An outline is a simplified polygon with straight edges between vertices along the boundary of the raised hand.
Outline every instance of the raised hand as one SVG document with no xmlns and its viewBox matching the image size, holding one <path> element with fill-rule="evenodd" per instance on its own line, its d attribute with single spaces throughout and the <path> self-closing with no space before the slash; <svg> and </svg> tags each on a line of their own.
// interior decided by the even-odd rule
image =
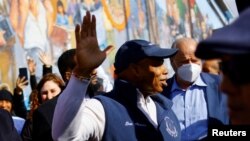
<svg viewBox="0 0 250 141">
<path fill-rule="evenodd" d="M 16 90 L 18 94 L 21 94 L 23 90 L 27 85 L 28 83 L 28 79 L 24 77 L 20 78 L 21 77 L 18 77 L 16 83 Z"/>
<path fill-rule="evenodd" d="M 36 69 L 36 65 L 35 61 L 31 58 L 27 58 L 27 61 L 28 69 L 31 75 L 35 75 Z"/>
<path fill-rule="evenodd" d="M 40 52 L 39 54 L 39 58 L 42 63 L 47 67 L 51 67 L 52 65 L 52 57 L 46 53 L 44 52 Z"/>
<path fill-rule="evenodd" d="M 90 12 L 88 11 L 87 11 L 85 17 L 84 15 L 83 21 L 81 26 L 77 25 L 75 30 L 76 42 L 77 46 L 76 47 L 76 60 L 77 64 L 75 70 L 74 68 L 74 73 L 75 73 L 82 76 L 89 77 L 92 71 L 100 65 L 102 64 L 102 63 L 105 59 L 107 55 L 113 48 L 113 46 L 109 46 L 103 51 L 101 51 L 98 45 L 97 37 L 96 32 L 96 19 L 94 15 L 91 16 Z"/>
</svg>

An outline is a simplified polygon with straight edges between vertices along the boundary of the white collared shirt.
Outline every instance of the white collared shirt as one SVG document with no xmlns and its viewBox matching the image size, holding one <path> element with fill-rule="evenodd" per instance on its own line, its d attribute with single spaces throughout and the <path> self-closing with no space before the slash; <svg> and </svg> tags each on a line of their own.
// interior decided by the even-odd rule
<svg viewBox="0 0 250 141">
<path fill-rule="evenodd" d="M 157 127 L 158 123 L 157 122 L 156 107 L 155 103 L 154 102 L 149 96 L 145 99 L 141 92 L 138 90 L 137 89 L 138 93 L 137 95 L 138 99 L 137 105 L 138 107 L 145 115 L 154 126 Z"/>
</svg>

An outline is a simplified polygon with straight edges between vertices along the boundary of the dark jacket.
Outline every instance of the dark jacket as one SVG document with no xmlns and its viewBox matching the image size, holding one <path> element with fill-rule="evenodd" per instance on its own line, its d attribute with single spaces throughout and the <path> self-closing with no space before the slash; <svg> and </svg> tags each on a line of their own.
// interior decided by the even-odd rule
<svg viewBox="0 0 250 141">
<path fill-rule="evenodd" d="M 151 97 L 155 103 L 157 112 L 157 120 L 159 126 L 155 127 L 137 106 L 137 91 L 135 87 L 124 81 L 116 80 L 115 83 L 114 88 L 111 92 L 104 95 L 100 95 L 95 97 L 97 99 L 101 102 L 104 108 L 106 121 L 105 126 L 105 131 L 103 135 L 103 139 L 101 140 L 108 141 L 150 141 L 154 140 L 161 141 L 175 141 L 180 140 L 180 128 L 179 123 L 176 116 L 172 110 L 171 111 L 172 102 L 163 96 L 159 94 L 152 96 Z"/>
<path fill-rule="evenodd" d="M 16 87 L 14 90 L 13 101 L 13 108 L 15 115 L 25 119 L 27 118 L 27 111 L 24 101 L 24 95 L 22 91 L 21 94 L 18 94 Z"/>
<path fill-rule="evenodd" d="M 36 76 L 34 75 L 30 75 L 30 85 L 32 90 L 35 90 L 37 85 L 37 83 Z M 43 66 L 43 76 L 47 74 L 52 73 L 52 66 L 48 67 L 47 68 L 44 64 Z"/>
<path fill-rule="evenodd" d="M 0 110 L 0 141 L 21 141 L 21 139 L 17 132 L 16 127 L 15 129 L 14 124 L 11 116 L 10 113 L 5 110 L 1 109 Z"/>
<path fill-rule="evenodd" d="M 52 132 L 51 134 L 53 116 L 55 108 L 57 102 L 58 96 L 50 100 L 39 106 L 37 110 L 34 111 L 33 116 L 33 130 L 32 137 L 34 141 L 53 141 L 52 136 Z"/>
<path fill-rule="evenodd" d="M 33 127 L 33 123 L 31 119 L 26 119 L 26 120 L 23 127 L 21 134 L 21 137 L 23 141 L 32 141 L 32 135 Z"/>
<path fill-rule="evenodd" d="M 32 120 L 29 119 L 27 120 L 26 121 L 22 131 L 22 137 L 23 141 L 33 141 L 31 140 L 38 141 L 53 141 L 51 132 L 53 116 L 55 108 L 57 102 L 58 96 L 54 98 L 48 101 L 47 101 L 38 107 L 39 108 L 35 110 L 33 114 Z"/>
<path fill-rule="evenodd" d="M 205 99 L 207 103 L 208 113 L 208 126 L 218 125 L 229 124 L 229 117 L 227 113 L 226 97 L 222 93 L 220 90 L 220 80 L 219 76 L 206 73 L 201 73 L 201 78 L 207 85 L 205 92 Z M 175 80 L 175 76 L 173 76 L 173 77 L 167 80 L 167 82 L 168 86 L 166 87 L 162 93 L 164 95 L 169 98 L 170 96 L 171 90 L 173 83 L 174 78 Z"/>
<path fill-rule="evenodd" d="M 42 140 L 51 141 L 49 140 L 53 141 L 51 135 L 51 130 L 53 115 L 57 99 L 57 97 L 56 97 L 52 99 L 39 106 L 37 110 L 34 111 L 32 119 L 27 119 L 24 125 L 21 135 L 23 141 L 33 141 L 31 140 L 37 141 Z M 22 98 L 21 100 L 21 96 L 16 96 L 16 102 L 20 105 L 19 109 L 16 109 L 20 115 L 21 114 L 25 112 L 22 107 L 21 109 L 20 107 L 24 105 L 23 99 L 23 95 L 22 93 Z M 34 75 L 30 75 L 30 82 L 31 88 L 32 90 L 36 90 L 37 84 L 36 76 Z M 43 76 L 49 73 L 52 73 L 52 66 L 50 67 L 46 67 L 44 64 L 43 66 Z M 35 119 L 35 124 L 34 122 Z"/>
</svg>

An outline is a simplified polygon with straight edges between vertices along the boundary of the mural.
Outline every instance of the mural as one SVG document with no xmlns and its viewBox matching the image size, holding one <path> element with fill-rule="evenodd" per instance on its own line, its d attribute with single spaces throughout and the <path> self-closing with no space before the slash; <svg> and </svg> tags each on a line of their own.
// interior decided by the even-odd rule
<svg viewBox="0 0 250 141">
<path fill-rule="evenodd" d="M 219 28 L 223 26 L 221 21 L 218 20 L 218 17 L 215 16 L 215 12 L 211 10 L 211 8 L 209 4 L 207 2 L 204 6 L 204 3 L 200 2 L 197 4 L 198 1 L 192 0 L 157 0 L 154 2 L 156 2 L 158 29 L 159 34 L 160 42 L 159 42 L 162 47 L 170 47 L 172 43 L 176 38 L 181 37 L 191 37 L 197 40 L 198 41 L 206 38 L 211 34 L 213 29 L 215 28 Z"/>
<path fill-rule="evenodd" d="M 191 37 L 200 40 L 205 38 L 210 35 L 213 28 L 219 28 L 223 25 L 211 8 L 207 2 L 206 4 L 193 0 L 157 0 L 153 1 L 141 0 L 0 0 L 0 81 L 3 83 L 8 83 L 13 90 L 18 75 L 17 70 L 21 67 L 27 67 L 27 58 L 33 58 L 36 63 L 36 74 L 38 82 L 42 75 L 42 63 L 39 59 L 39 53 L 44 52 L 52 58 L 53 62 L 53 72 L 58 73 L 56 64 L 59 56 L 66 50 L 71 48 L 75 48 L 75 44 L 74 29 L 76 24 L 80 24 L 87 9 L 97 17 L 97 31 L 98 41 L 101 51 L 111 44 L 117 48 L 128 39 L 146 39 L 159 44 L 165 48 L 169 48 L 174 40 L 179 37 Z M 109 73 L 113 63 L 115 51 L 108 56 L 103 65 L 104 69 Z M 30 90 L 26 91 L 25 101 L 28 101 Z M 204 5 L 208 10 L 204 11 Z"/>
<path fill-rule="evenodd" d="M 144 39 L 148 40 L 149 38 L 148 24 L 147 20 L 148 21 L 146 13 L 146 4 L 145 0 L 130 0 L 130 8 L 131 14 L 128 18 L 128 29 L 127 29 L 129 32 L 128 38 L 131 39 Z"/>
<path fill-rule="evenodd" d="M 0 0 L 0 57 L 1 55 L 0 64 L 0 83 L 5 83 L 9 85 L 12 90 L 14 85 L 15 79 L 16 78 L 12 76 L 15 76 L 16 72 L 15 68 L 16 68 L 14 53 L 14 48 L 16 40 L 14 34 L 15 34 L 11 25 L 10 16 L 10 1 L 4 0 Z"/>
</svg>

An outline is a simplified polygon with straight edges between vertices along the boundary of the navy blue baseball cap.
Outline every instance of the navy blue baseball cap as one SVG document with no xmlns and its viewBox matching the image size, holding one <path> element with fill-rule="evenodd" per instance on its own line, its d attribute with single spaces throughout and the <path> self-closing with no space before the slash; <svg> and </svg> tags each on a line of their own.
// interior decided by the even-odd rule
<svg viewBox="0 0 250 141">
<path fill-rule="evenodd" d="M 151 57 L 156 58 L 168 58 L 176 54 L 177 53 L 177 49 L 170 49 L 162 48 L 158 45 L 144 40 L 135 39 L 137 40 L 131 40 L 124 43 L 119 49 L 116 54 L 115 59 L 114 65 L 115 69 L 115 73 L 119 73 L 126 69 L 130 64 L 135 63 L 143 59 Z"/>
<path fill-rule="evenodd" d="M 246 55 L 250 54 L 250 7 L 240 14 L 240 15 L 234 22 L 222 28 L 215 31 L 211 36 L 204 40 L 199 43 L 198 44 L 197 49 L 195 53 L 196 56 L 202 59 L 205 59 L 220 58 L 224 55 L 230 55 L 235 56 Z"/>
</svg>

